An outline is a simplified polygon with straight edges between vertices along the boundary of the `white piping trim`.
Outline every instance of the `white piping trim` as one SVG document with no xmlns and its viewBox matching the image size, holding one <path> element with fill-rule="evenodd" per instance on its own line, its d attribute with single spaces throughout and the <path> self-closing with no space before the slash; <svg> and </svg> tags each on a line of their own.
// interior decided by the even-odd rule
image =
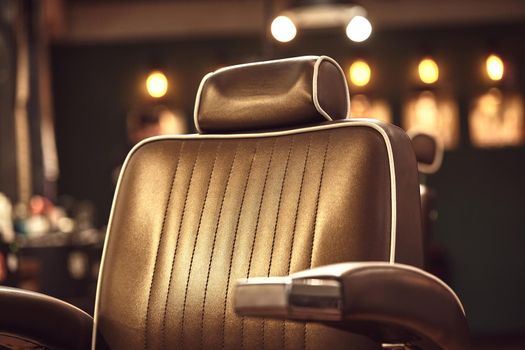
<svg viewBox="0 0 525 350">
<path fill-rule="evenodd" d="M 411 140 L 419 134 L 424 134 L 429 135 L 433 137 L 436 144 L 436 149 L 435 153 L 434 160 L 431 164 L 425 164 L 417 162 L 418 171 L 424 174 L 432 174 L 436 173 L 439 169 L 441 167 L 444 155 L 444 146 L 441 138 L 437 135 L 427 131 L 419 129 L 412 129 L 406 132 Z"/>
<path fill-rule="evenodd" d="M 371 267 L 391 267 L 418 273 L 436 282 L 445 288 L 454 298 L 465 316 L 465 310 L 457 294 L 444 282 L 436 276 L 416 267 L 409 265 L 397 263 L 392 264 L 390 263 L 375 261 L 370 262 L 358 262 L 342 263 L 322 266 L 308 270 L 301 271 L 288 276 L 293 279 L 298 278 L 306 278 L 316 276 L 320 276 L 324 274 L 328 277 L 329 276 L 340 277 L 350 269 L 354 272 L 358 270 L 365 269 Z"/>
<path fill-rule="evenodd" d="M 283 62 L 300 60 L 305 59 L 318 59 L 319 57 L 320 56 L 312 55 L 304 55 L 306 56 L 291 57 L 280 59 L 253 62 L 234 65 L 223 67 L 218 69 L 213 73 L 219 73 L 221 72 L 239 68 L 255 66 L 262 65 L 264 65 L 271 62 Z"/>
<path fill-rule="evenodd" d="M 203 134 L 175 135 L 167 135 L 152 137 L 144 140 L 135 145 L 128 154 L 120 172 L 110 213 L 100 267 L 97 285 L 94 315 L 94 325 L 92 339 L 92 350 L 95 350 L 96 334 L 98 326 L 98 318 L 101 284 L 108 246 L 109 237 L 112 225 L 116 203 L 123 177 L 130 159 L 137 150 L 148 143 L 163 140 L 210 139 L 227 139 L 260 138 L 288 135 L 344 127 L 369 127 L 379 132 L 383 138 L 387 149 L 387 153 L 390 171 L 391 210 L 390 251 L 389 264 L 395 264 L 396 235 L 397 215 L 396 188 L 395 167 L 391 143 L 387 134 L 383 128 L 376 122 L 372 120 L 362 119 L 353 119 L 345 122 L 279 131 L 258 133 L 234 134 Z"/>
<path fill-rule="evenodd" d="M 324 116 L 327 120 L 332 121 L 333 119 L 322 107 L 319 102 L 318 95 L 318 84 L 319 68 L 322 62 L 325 60 L 333 64 L 340 72 L 343 78 L 345 89 L 345 93 L 347 102 L 346 109 L 345 118 L 349 117 L 350 103 L 350 99 L 348 85 L 344 72 L 340 66 L 335 60 L 330 57 L 326 56 L 320 56 L 316 61 L 314 66 L 313 79 L 313 84 L 312 82 L 313 89 L 312 93 L 314 105 L 319 113 Z"/>
<path fill-rule="evenodd" d="M 325 60 L 333 64 L 340 72 L 343 78 L 347 103 L 347 108 L 345 117 L 349 117 L 350 105 L 350 99 L 348 86 L 344 72 L 339 64 L 333 59 L 327 56 L 299 56 L 301 57 L 296 57 L 267 61 L 248 63 L 235 65 L 221 68 L 209 73 L 204 76 L 199 85 L 196 96 L 193 117 L 195 127 L 198 133 L 202 133 L 198 120 L 198 114 L 200 106 L 201 97 L 205 82 L 215 74 L 234 69 L 239 68 L 255 66 L 266 64 L 270 62 L 283 62 L 297 60 L 298 58 L 303 59 L 316 59 L 313 72 L 312 90 L 312 94 L 314 105 L 318 112 L 329 121 L 334 120 L 322 107 L 319 102 L 318 95 L 318 87 L 319 65 Z"/>
</svg>

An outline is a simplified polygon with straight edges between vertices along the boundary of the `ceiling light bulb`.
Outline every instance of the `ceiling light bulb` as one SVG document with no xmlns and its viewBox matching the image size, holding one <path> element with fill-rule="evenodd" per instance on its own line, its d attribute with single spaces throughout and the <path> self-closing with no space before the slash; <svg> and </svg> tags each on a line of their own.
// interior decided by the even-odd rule
<svg viewBox="0 0 525 350">
<path fill-rule="evenodd" d="M 365 61 L 361 60 L 357 60 L 350 66 L 349 70 L 350 80 L 353 85 L 360 87 L 366 86 L 369 82 L 371 77 L 371 70 L 369 66 Z"/>
<path fill-rule="evenodd" d="M 349 22 L 346 28 L 346 34 L 351 41 L 358 42 L 362 42 L 368 39 L 372 32 L 372 26 L 370 22 L 366 17 L 362 16 L 354 16 Z"/>
<path fill-rule="evenodd" d="M 504 74 L 504 64 L 501 58 L 495 54 L 491 54 L 486 60 L 486 71 L 489 78 L 494 81 L 498 81 L 502 79 Z"/>
<path fill-rule="evenodd" d="M 421 60 L 418 66 L 418 70 L 419 76 L 422 82 L 426 84 L 433 84 L 438 80 L 439 76 L 439 69 L 437 63 L 433 59 L 429 58 L 425 58 Z"/>
<path fill-rule="evenodd" d="M 149 95 L 155 98 L 159 98 L 163 96 L 167 93 L 168 87 L 168 82 L 166 76 L 162 72 L 158 71 L 152 71 L 149 75 L 146 81 L 146 85 L 147 91 Z"/>
<path fill-rule="evenodd" d="M 297 33 L 296 26 L 290 18 L 286 16 L 278 16 L 272 21 L 271 26 L 271 31 L 272 35 L 277 41 L 282 42 L 288 42 L 294 39 Z"/>
</svg>

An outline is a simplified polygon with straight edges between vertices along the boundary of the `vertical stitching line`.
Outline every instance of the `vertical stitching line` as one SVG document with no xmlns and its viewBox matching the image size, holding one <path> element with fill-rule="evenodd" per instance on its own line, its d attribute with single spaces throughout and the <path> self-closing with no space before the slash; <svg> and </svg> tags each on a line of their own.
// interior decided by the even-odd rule
<svg viewBox="0 0 525 350">
<path fill-rule="evenodd" d="M 271 269 L 275 244 L 276 236 L 277 229 L 279 221 L 279 213 L 281 208 L 282 200 L 282 196 L 285 182 L 288 171 L 289 166 L 289 162 L 292 150 L 294 146 L 295 139 L 292 135 L 289 147 L 285 167 L 281 184 L 278 202 L 275 222 L 273 232 L 270 255 L 267 274 L 268 278 L 270 275 Z M 263 319 L 262 322 L 263 348 L 264 350 L 265 328 L 265 319 Z"/>
<path fill-rule="evenodd" d="M 184 349 L 184 325 L 187 297 L 192 268 L 194 257 L 199 235 L 202 221 L 203 214 L 206 206 L 209 195 L 210 184 L 213 177 L 214 172 L 219 152 L 222 145 L 222 141 L 216 149 L 214 159 L 210 176 L 208 180 L 207 185 L 206 192 L 203 205 L 199 217 L 199 221 L 197 229 L 195 236 L 191 258 L 188 272 L 188 276 L 186 281 L 185 292 L 183 302 L 183 306 L 181 320 L 181 349 Z"/>
<path fill-rule="evenodd" d="M 164 303 L 164 312 L 162 316 L 162 321 L 161 344 L 161 349 L 163 349 L 165 344 L 166 326 L 166 316 L 168 308 L 168 303 L 171 292 L 171 284 L 173 277 L 173 271 L 175 264 L 175 259 L 179 246 L 179 242 L 182 228 L 182 224 L 186 215 L 186 206 L 188 202 L 188 195 L 190 191 L 193 180 L 193 176 L 201 151 L 202 145 L 202 141 L 201 141 L 197 150 L 197 154 L 194 161 L 191 170 L 190 177 L 184 198 L 184 203 L 178 229 L 177 230 L 177 240 L 175 243 L 175 249 L 173 253 L 173 258 L 171 262 L 170 276 L 168 282 L 168 291 L 166 295 L 166 299 Z"/>
<path fill-rule="evenodd" d="M 288 171 L 289 166 L 289 162 L 292 150 L 294 146 L 294 136 L 291 139 L 287 157 L 286 162 L 285 169 L 282 180 L 278 202 L 276 218 L 273 232 L 273 236 L 271 248 L 270 260 L 267 275 L 269 277 L 271 269 L 274 249 L 276 236 L 276 232 L 279 220 L 279 214 L 282 202 L 282 196 L 285 182 Z"/>
<path fill-rule="evenodd" d="M 328 135 L 328 139 L 325 147 L 321 172 L 319 184 L 317 194 L 314 220 L 314 224 L 312 236 L 312 241 L 310 253 L 310 261 L 309 266 L 312 267 L 314 246 L 315 242 L 315 238 L 317 227 L 318 208 L 319 208 L 320 197 L 324 176 L 324 172 L 326 163 L 326 159 L 329 146 L 331 139 L 331 134 L 329 131 Z M 307 327 L 307 323 L 304 323 L 304 347 L 306 350 Z"/>
<path fill-rule="evenodd" d="M 234 236 L 234 239 L 230 256 L 228 275 L 226 283 L 226 289 L 223 306 L 222 331 L 223 336 L 222 339 L 222 347 L 224 350 L 225 342 L 225 332 L 226 312 L 228 295 L 229 291 L 229 287 L 231 276 L 233 257 L 236 245 L 237 237 L 242 211 L 244 204 L 245 197 L 247 190 L 247 186 L 252 173 L 252 169 L 255 157 L 256 156 L 259 144 L 259 140 L 257 143 L 251 159 L 250 164 L 248 171 L 248 175 L 245 182 L 242 195 L 239 211 L 237 216 L 236 225 Z"/>
<path fill-rule="evenodd" d="M 315 242 L 315 238 L 317 227 L 318 212 L 321 192 L 324 178 L 324 174 L 327 154 L 331 138 L 331 133 L 329 133 L 327 142 L 325 147 L 322 166 L 321 171 L 319 184 L 317 193 L 316 202 L 313 231 L 312 238 L 312 242 L 310 252 L 310 268 L 312 267 L 313 257 L 313 251 Z"/>
<path fill-rule="evenodd" d="M 223 211 L 223 207 L 233 171 L 233 167 L 238 153 L 239 145 L 239 141 L 237 143 L 234 156 L 232 162 L 230 166 L 229 172 L 227 180 L 223 194 L 220 206 L 218 219 L 216 225 L 213 240 L 212 247 L 206 279 L 204 294 L 201 313 L 201 321 L 200 325 L 201 339 L 200 347 L 203 348 L 203 333 L 205 313 L 205 307 L 208 287 L 211 269 L 215 248 L 217 235 L 220 225 Z"/>
<path fill-rule="evenodd" d="M 264 198 L 270 166 L 272 162 L 276 143 L 276 139 L 274 139 L 270 156 L 266 170 L 261 197 L 259 202 L 258 215 L 257 213 L 256 225 L 254 235 L 252 242 L 251 250 L 249 260 L 248 268 L 246 278 L 248 278 L 250 274 L 253 255 L 256 238 L 259 226 L 261 209 Z M 242 317 L 241 330 L 241 339 L 244 349 L 244 329 L 245 317 Z M 263 343 L 264 345 L 264 338 Z"/>
<path fill-rule="evenodd" d="M 170 190 L 167 197 L 165 207 L 158 244 L 156 249 L 156 253 L 154 265 L 148 293 L 148 299 L 146 313 L 144 331 L 144 349 L 147 349 L 148 345 L 147 338 L 148 322 L 149 318 L 150 304 L 152 293 L 152 288 L 157 266 L 158 259 L 160 247 L 164 233 L 166 220 L 171 200 L 174 185 L 177 172 L 179 167 L 182 150 L 185 143 L 183 140 L 179 149 L 176 166 L 173 172 L 170 185 Z"/>
<path fill-rule="evenodd" d="M 304 162 L 303 169 L 300 186 L 298 200 L 295 213 L 291 240 L 290 253 L 288 261 L 287 270 L 287 275 L 291 274 L 290 273 L 291 263 L 293 253 L 295 236 L 296 232 L 298 215 L 302 196 L 305 176 L 306 169 L 310 151 L 312 136 L 310 135 Z M 283 348 L 287 347 L 286 346 L 286 320 L 283 320 L 282 325 L 282 334 Z"/>
</svg>

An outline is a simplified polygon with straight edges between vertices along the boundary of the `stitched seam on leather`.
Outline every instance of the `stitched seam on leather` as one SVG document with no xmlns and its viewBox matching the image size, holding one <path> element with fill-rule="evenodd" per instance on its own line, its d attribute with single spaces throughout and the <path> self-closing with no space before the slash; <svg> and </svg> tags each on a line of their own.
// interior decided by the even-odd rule
<svg viewBox="0 0 525 350">
<path fill-rule="evenodd" d="M 331 139 L 331 133 L 328 133 L 328 139 L 325 147 L 322 166 L 321 169 L 320 179 L 317 193 L 315 210 L 314 215 L 314 224 L 312 236 L 312 241 L 310 253 L 310 260 L 309 265 L 312 269 L 313 257 L 313 252 L 314 248 L 317 225 L 318 213 L 320 198 L 324 176 L 327 155 L 329 146 Z"/>
<path fill-rule="evenodd" d="M 193 264 L 194 257 L 200 231 L 202 220 L 203 215 L 207 202 L 209 196 L 209 192 L 211 181 L 212 180 L 216 164 L 219 152 L 219 148 L 220 149 L 223 143 L 222 142 L 216 147 L 215 155 L 212 167 L 211 173 L 208 179 L 205 196 L 202 208 L 199 216 L 199 220 L 195 236 L 194 241 L 190 263 L 188 271 L 188 275 L 186 281 L 185 292 L 183 302 L 183 306 L 181 320 L 181 349 L 184 349 L 184 325 L 186 306 L 189 285 Z"/>
<path fill-rule="evenodd" d="M 256 225 L 251 248 L 246 278 L 248 278 L 250 274 L 253 255 L 255 243 L 260 221 L 260 216 L 265 193 L 270 166 L 272 162 L 276 143 L 276 139 L 274 139 L 270 156 L 266 170 L 261 197 L 259 202 L 258 215 L 257 213 Z M 244 327 L 245 317 L 242 317 L 241 324 L 241 339 L 244 349 Z M 263 343 L 264 345 L 264 338 Z"/>
<path fill-rule="evenodd" d="M 378 131 L 384 140 L 387 151 L 390 170 L 391 175 L 390 179 L 392 208 L 391 213 L 391 230 L 390 263 L 395 263 L 395 250 L 397 219 L 397 210 L 395 166 L 392 147 L 392 143 L 387 129 L 381 122 L 368 119 L 353 118 L 355 119 L 346 119 L 345 122 L 297 128 L 279 131 L 255 133 L 219 134 L 194 134 L 182 135 L 160 136 L 152 137 L 142 141 L 135 145 L 126 158 L 123 168 L 124 170 L 128 161 L 137 149 L 148 143 L 164 140 L 175 139 L 195 139 L 208 140 L 215 139 L 260 138 L 268 138 L 276 136 L 294 135 L 299 133 L 314 132 L 324 130 L 332 130 L 347 127 L 367 127 Z M 100 293 L 99 283 L 97 285 L 97 296 L 95 306 L 95 324 L 97 324 L 98 316 Z M 112 226 L 114 210 L 117 198 L 117 194 L 113 199 L 112 209 L 110 213 L 110 219 L 108 227 L 108 234 Z M 104 248 L 101 264 L 101 271 L 103 274 L 104 268 L 105 254 L 106 250 Z M 96 342 L 96 332 L 93 332 L 93 341 Z M 120 185 L 121 175 L 116 185 Z M 105 242 L 109 242 L 108 238 Z"/>
<path fill-rule="evenodd" d="M 389 157 L 389 163 L 391 170 L 391 175 L 394 171 L 394 162 L 390 139 L 387 133 L 387 129 L 379 122 L 363 119 L 354 119 L 343 122 L 325 125 L 320 125 L 280 131 L 276 132 L 232 134 L 208 135 L 176 135 L 151 137 L 136 144 L 128 154 L 124 162 L 122 171 L 117 182 L 115 194 L 113 197 L 109 219 L 106 239 L 104 245 L 100 267 L 100 275 L 104 277 L 105 271 L 105 262 L 108 258 L 108 252 L 111 245 L 111 239 L 115 224 L 116 208 L 123 191 L 123 179 L 131 159 L 139 149 L 150 143 L 158 142 L 168 140 L 204 140 L 237 139 L 264 139 L 279 136 L 302 134 L 324 130 L 331 130 L 349 127 L 366 127 L 374 129 L 381 134 L 384 139 Z M 101 305 L 103 302 L 101 277 L 96 289 L 96 297 L 94 311 L 94 324 L 92 336 L 92 344 L 91 349 L 95 350 L 97 339 L 97 333 L 101 312 Z M 392 224 L 391 227 L 391 236 L 394 243 L 391 247 L 391 252 L 395 250 L 396 222 L 396 215 L 391 215 Z M 396 205 L 395 176 L 391 176 L 391 199 L 392 206 L 395 210 Z M 391 253 L 390 263 L 394 263 Z"/>
<path fill-rule="evenodd" d="M 306 169 L 310 151 L 312 137 L 313 136 L 309 135 L 309 139 L 305 157 L 301 179 L 298 199 L 295 214 L 291 240 L 290 253 L 288 261 L 287 272 L 286 276 L 290 274 L 291 262 L 293 253 L 295 236 L 297 226 L 297 222 L 301 200 L 302 195 L 303 191 Z M 286 346 L 286 324 L 287 324 L 285 320 L 283 320 L 282 325 L 282 330 L 283 348 L 287 347 Z"/>
<path fill-rule="evenodd" d="M 233 171 L 233 167 L 238 153 L 239 143 L 237 143 L 234 156 L 232 162 L 230 166 L 227 180 L 221 201 L 218 218 L 215 229 L 212 246 L 211 254 L 209 260 L 209 264 L 206 279 L 201 314 L 201 320 L 200 327 L 201 339 L 200 347 L 202 350 L 204 341 L 203 337 L 203 333 L 205 313 L 205 309 L 207 293 L 212 263 L 214 255 L 215 248 L 217 235 L 220 225 L 222 217 L 224 203 L 227 192 L 230 182 Z"/>
<path fill-rule="evenodd" d="M 307 165 L 308 160 L 310 153 L 312 136 L 310 135 L 305 158 L 300 186 L 297 206 L 296 208 L 293 227 L 289 259 L 288 258 L 287 274 L 290 274 L 292 256 L 294 247 L 294 243 L 297 225 L 298 216 L 299 212 L 300 204 L 304 186 L 304 182 Z"/>
<path fill-rule="evenodd" d="M 173 172 L 170 184 L 170 190 L 167 197 L 163 216 L 163 220 L 161 226 L 161 231 L 159 237 L 159 242 L 157 245 L 154 265 L 148 293 L 148 300 L 147 304 L 145 321 L 144 330 L 144 349 L 147 349 L 148 345 L 147 338 L 148 322 L 149 318 L 150 304 L 152 293 L 152 288 L 157 266 L 159 252 L 163 237 L 164 233 L 166 220 L 172 196 L 173 189 L 177 172 L 179 167 L 182 150 L 184 146 L 185 142 L 183 141 L 179 149 L 176 166 Z"/>
<path fill-rule="evenodd" d="M 315 241 L 315 237 L 317 225 L 318 209 L 319 207 L 320 197 L 324 176 L 327 154 L 329 146 L 331 139 L 331 131 L 328 135 L 328 139 L 325 147 L 322 166 L 316 201 L 315 211 L 314 218 L 314 224 L 312 236 L 312 241 L 310 253 L 310 261 L 309 265 L 311 269 L 312 267 L 313 257 L 313 253 Z M 306 349 L 307 341 L 306 343 L 307 335 L 307 323 L 304 323 L 304 349 Z"/>
<path fill-rule="evenodd" d="M 181 232 L 182 224 L 184 220 L 186 211 L 188 195 L 192 185 L 193 181 L 193 176 L 200 154 L 203 142 L 201 141 L 199 145 L 195 159 L 192 168 L 189 179 L 188 186 L 186 186 L 186 190 L 182 213 L 177 232 L 177 238 L 172 260 L 168 284 L 168 288 L 165 301 L 163 314 L 161 336 L 161 349 L 164 348 L 165 342 L 165 325 L 167 310 L 171 288 L 172 279 L 175 261 L 176 256 L 178 249 Z"/>
<path fill-rule="evenodd" d="M 278 202 L 276 217 L 273 233 L 272 243 L 271 248 L 269 265 L 267 275 L 269 277 L 271 269 L 273 257 L 274 247 L 275 245 L 276 233 L 279 221 L 279 213 L 281 208 L 283 191 L 289 166 L 289 162 L 293 147 L 294 147 L 294 139 L 292 136 L 290 143 L 286 161 L 285 168 L 282 180 L 281 185 Z"/>
<path fill-rule="evenodd" d="M 226 314 L 227 302 L 231 277 L 232 266 L 234 253 L 236 245 L 237 238 L 240 221 L 241 216 L 248 185 L 252 172 L 253 163 L 256 156 L 259 144 L 259 141 L 257 141 L 256 146 L 251 159 L 247 177 L 244 185 L 239 210 L 237 217 L 233 243 L 231 252 L 230 257 L 228 273 L 226 284 L 226 289 L 223 306 L 222 331 L 223 336 L 222 339 L 222 347 L 224 350 L 225 342 L 225 332 Z"/>
<path fill-rule="evenodd" d="M 279 221 L 279 213 L 281 208 L 283 191 L 286 178 L 288 172 L 289 164 L 290 157 L 294 146 L 294 137 L 292 137 L 290 143 L 289 147 L 282 180 L 280 190 L 278 201 L 276 216 L 271 246 L 269 262 L 268 266 L 267 275 L 269 278 L 271 269 L 275 244 L 276 234 Z M 264 350 L 265 328 L 265 321 L 263 318 L 261 325 L 262 330 L 263 346 Z"/>
</svg>

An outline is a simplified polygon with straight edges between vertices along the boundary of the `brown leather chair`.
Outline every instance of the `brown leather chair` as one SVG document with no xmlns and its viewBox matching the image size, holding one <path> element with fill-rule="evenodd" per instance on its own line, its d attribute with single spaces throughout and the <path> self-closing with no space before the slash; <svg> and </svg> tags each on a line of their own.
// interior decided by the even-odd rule
<svg viewBox="0 0 525 350">
<path fill-rule="evenodd" d="M 446 257 L 442 247 L 437 244 L 433 238 L 434 229 L 438 215 L 436 204 L 436 191 L 427 185 L 427 176 L 434 174 L 440 169 L 443 160 L 444 152 L 444 147 L 440 139 L 436 136 L 424 131 L 413 130 L 407 133 L 411 139 L 415 154 L 418 167 L 420 181 L 421 215 L 422 223 L 423 247 L 425 259 L 425 269 L 430 272 L 443 279 L 448 280 L 449 271 Z"/>
<path fill-rule="evenodd" d="M 423 262 L 416 160 L 409 139 L 400 128 L 369 120 L 347 120 L 348 90 L 342 70 L 331 58 L 310 56 L 223 68 L 206 76 L 199 87 L 195 109 L 195 123 L 200 134 L 151 138 L 137 145 L 129 154 L 120 177 L 111 214 L 99 281 L 93 326 L 87 316 L 61 302 L 31 293 L 0 289 L 0 307 L 14 303 L 12 318 L 24 315 L 28 321 L 14 325 L 0 315 L 0 332 L 46 345 L 78 348 L 90 346 L 84 331 L 93 328 L 93 347 L 117 349 L 306 349 L 377 349 L 382 348 L 467 349 L 468 331 L 462 307 L 454 293 L 444 283 L 419 269 Z M 63 341 L 37 331 L 46 326 L 42 316 L 30 316 L 29 302 L 47 306 L 33 311 L 68 310 L 59 315 L 48 311 L 49 328 L 58 328 L 62 317 L 69 324 Z"/>
<path fill-rule="evenodd" d="M 411 140 L 414 150 L 416 158 L 418 170 L 421 175 L 424 176 L 436 173 L 440 168 L 442 164 L 444 153 L 444 147 L 440 138 L 427 132 L 416 130 L 412 130 L 408 132 L 408 134 Z"/>
</svg>

